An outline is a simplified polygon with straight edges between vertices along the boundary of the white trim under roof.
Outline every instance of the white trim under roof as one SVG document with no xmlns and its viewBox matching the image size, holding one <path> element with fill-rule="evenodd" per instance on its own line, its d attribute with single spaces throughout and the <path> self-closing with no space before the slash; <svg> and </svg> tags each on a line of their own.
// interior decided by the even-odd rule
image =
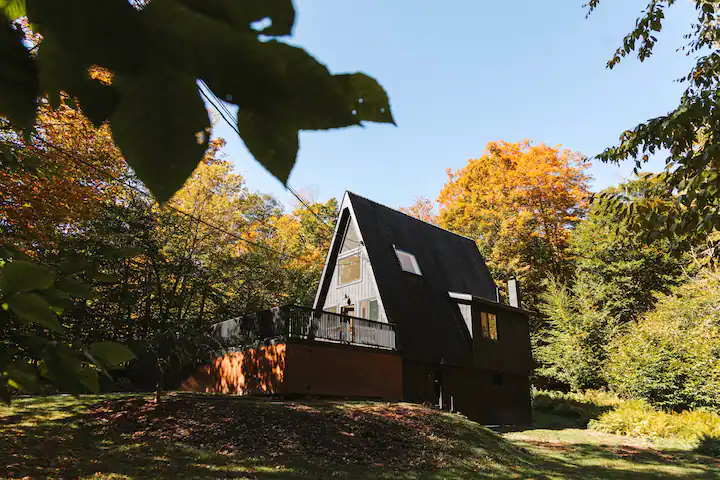
<svg viewBox="0 0 720 480">
<path fill-rule="evenodd" d="M 330 272 L 331 278 L 326 281 L 331 282 L 332 278 L 332 271 L 337 268 L 337 261 L 331 267 L 328 263 L 336 243 L 344 241 L 344 231 L 341 239 L 339 229 L 341 216 L 344 209 L 347 208 L 349 215 L 348 224 L 346 228 L 350 228 L 351 222 L 358 235 L 360 244 L 359 249 L 362 263 L 365 263 L 377 295 L 376 299 L 378 303 L 379 309 L 383 314 L 387 323 L 391 322 L 383 303 L 382 296 L 373 268 L 372 263 L 369 259 L 361 229 L 357 223 L 354 209 L 351 200 L 347 191 L 344 195 L 338 211 L 338 215 L 332 241 L 325 260 L 322 273 L 316 294 L 314 304 L 314 309 L 322 309 L 323 305 L 319 305 L 320 295 L 326 275 Z M 363 252 L 368 256 L 368 261 L 366 263 L 363 258 Z M 342 247 L 342 243 L 338 247 L 338 252 Z M 330 284 L 329 288 L 335 287 Z M 340 252 L 337 257 L 340 258 Z"/>
<path fill-rule="evenodd" d="M 448 294 L 451 298 L 467 302 L 472 302 L 473 298 L 474 297 L 470 294 L 454 292 L 448 292 Z"/>
</svg>

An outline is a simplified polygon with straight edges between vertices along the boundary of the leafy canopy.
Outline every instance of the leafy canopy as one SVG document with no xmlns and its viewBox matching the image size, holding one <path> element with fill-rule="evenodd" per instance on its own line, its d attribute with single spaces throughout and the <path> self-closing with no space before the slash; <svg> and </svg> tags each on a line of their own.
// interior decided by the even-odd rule
<svg viewBox="0 0 720 480">
<path fill-rule="evenodd" d="M 604 162 L 619 162 L 630 159 L 636 163 L 636 172 L 652 154 L 667 152 L 665 181 L 657 187 L 662 193 L 676 195 L 683 208 L 668 212 L 663 210 L 661 205 L 645 204 L 638 205 L 620 195 L 607 194 L 608 200 L 613 201 L 616 209 L 636 218 L 651 231 L 656 227 L 672 226 L 667 233 L 699 233 L 703 235 L 717 228 L 720 223 L 720 107 L 718 85 L 720 78 L 720 24 L 718 20 L 718 8 L 720 4 L 717 0 L 693 0 L 698 18 L 686 36 L 688 43 L 683 49 L 687 55 L 697 55 L 696 66 L 679 80 L 688 85 L 677 108 L 670 112 L 650 120 L 622 133 L 619 145 L 607 149 L 597 157 Z M 612 69 L 625 57 L 635 52 L 641 62 L 651 56 L 664 22 L 666 10 L 678 2 L 674 0 L 652 0 L 608 63 L 608 67 Z M 601 0 L 591 0 L 587 5 L 590 13 L 599 6 Z"/>
<path fill-rule="evenodd" d="M 720 409 L 720 314 L 720 277 L 716 271 L 706 270 L 690 282 L 661 297 L 655 310 L 649 313 L 637 324 L 630 324 L 626 333 L 611 342 L 606 370 L 610 386 L 619 393 L 627 397 L 645 400 L 658 407 L 670 410 L 680 410 L 702 407 Z"/>
<path fill-rule="evenodd" d="M 51 104 L 56 104 L 60 91 L 75 97 L 83 112 L 98 126 L 109 120 L 113 138 L 131 167 L 159 201 L 164 202 L 183 185 L 208 149 L 211 125 L 197 83 L 203 81 L 220 99 L 238 106 L 237 128 L 251 154 L 276 177 L 285 183 L 297 158 L 299 130 L 319 130 L 359 125 L 364 121 L 394 123 L 387 95 L 377 81 L 362 73 L 334 74 L 303 49 L 278 40 L 292 34 L 296 14 L 291 0 L 159 0 L 131 3 L 126 0 L 2 0 L 0 6 L 4 17 L 0 19 L 0 115 L 8 118 L 14 126 L 29 132 L 34 126 L 39 97 L 48 94 Z M 25 16 L 43 41 L 31 52 L 16 21 Z M 112 75 L 111 84 L 92 77 L 90 71 L 100 66 Z"/>
<path fill-rule="evenodd" d="M 439 225 L 476 240 L 495 278 L 504 279 L 516 274 L 527 287 L 524 291 L 531 295 L 538 293 L 541 281 L 549 273 L 562 277 L 567 267 L 566 251 L 571 229 L 585 215 L 588 177 L 584 172 L 586 167 L 580 154 L 544 144 L 533 145 L 528 140 L 517 143 L 500 141 L 488 143 L 485 154 L 476 159 L 471 159 L 465 167 L 454 172 L 447 171 L 449 178 L 438 199 L 440 206 Z"/>
<path fill-rule="evenodd" d="M 671 288 L 681 283 L 690 265 L 690 245 L 676 237 L 675 242 L 667 238 L 660 227 L 649 233 L 637 228 L 635 222 L 629 218 L 625 218 L 612 208 L 608 208 L 607 202 L 604 197 L 593 202 L 588 212 L 587 218 L 576 226 L 570 238 L 569 249 L 574 258 L 576 268 L 575 277 L 590 279 L 603 287 L 597 294 L 600 302 L 622 323 L 637 319 L 639 315 L 653 308 L 658 293 L 669 293 Z M 647 174 L 605 190 L 609 194 L 619 194 L 632 199 L 635 204 L 644 203 L 663 204 L 666 211 L 680 208 L 677 202 L 655 196 L 662 178 L 654 175 Z"/>
</svg>

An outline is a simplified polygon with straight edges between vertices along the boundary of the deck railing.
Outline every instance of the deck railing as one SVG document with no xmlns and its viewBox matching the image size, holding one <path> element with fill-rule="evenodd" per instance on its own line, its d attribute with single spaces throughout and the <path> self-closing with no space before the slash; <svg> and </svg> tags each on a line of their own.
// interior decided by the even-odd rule
<svg viewBox="0 0 720 480">
<path fill-rule="evenodd" d="M 271 338 L 286 337 L 367 346 L 386 349 L 396 349 L 394 324 L 386 323 L 298 306 L 285 306 L 249 314 L 213 325 L 213 330 L 216 335 L 239 346 L 252 345 Z"/>
</svg>

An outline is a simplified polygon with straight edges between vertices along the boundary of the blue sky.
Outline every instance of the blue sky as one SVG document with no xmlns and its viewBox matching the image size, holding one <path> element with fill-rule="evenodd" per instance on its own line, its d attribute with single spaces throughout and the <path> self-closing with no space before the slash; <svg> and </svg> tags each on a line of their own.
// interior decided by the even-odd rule
<svg viewBox="0 0 720 480">
<path fill-rule="evenodd" d="M 604 66 L 631 27 L 647 0 L 604 0 L 598 10 L 586 20 L 583 0 L 536 1 L 438 0 L 295 0 L 298 15 L 293 43 L 305 48 L 336 73 L 362 71 L 377 78 L 388 92 L 398 127 L 376 124 L 326 132 L 302 132 L 298 161 L 289 180 L 292 187 L 310 192 L 319 200 L 340 196 L 348 189 L 392 207 L 410 205 L 418 195 L 435 199 L 447 178 L 444 170 L 461 168 L 471 158 L 480 156 L 489 140 L 517 141 L 527 138 L 552 145 L 559 144 L 590 156 L 615 143 L 622 130 L 672 109 L 677 104 L 684 87 L 672 81 L 689 71 L 692 60 L 677 51 L 694 15 L 689 1 L 671 9 L 654 56 L 642 64 L 632 57 L 611 71 Z M 238 136 L 220 122 L 213 133 L 229 141 L 224 152 L 246 179 L 249 188 L 273 195 L 288 206 L 296 204 L 288 192 L 250 156 Z M 632 165 L 614 166 L 597 163 L 591 167 L 594 191 L 612 185 L 631 174 Z M 662 159 L 656 157 L 647 167 L 655 171 L 663 167 Z"/>
</svg>

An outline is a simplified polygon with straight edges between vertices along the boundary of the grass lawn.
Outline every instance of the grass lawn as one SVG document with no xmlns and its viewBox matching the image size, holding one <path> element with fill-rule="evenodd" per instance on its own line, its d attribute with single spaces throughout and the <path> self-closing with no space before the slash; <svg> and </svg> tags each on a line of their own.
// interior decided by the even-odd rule
<svg viewBox="0 0 720 480">
<path fill-rule="evenodd" d="M 332 477 L 358 478 L 719 478 L 720 461 L 677 449 L 658 449 L 642 441 L 547 423 L 551 428 L 526 430 L 499 435 L 461 417 L 410 404 L 326 401 L 279 401 L 220 396 L 180 394 L 167 396 L 160 406 L 144 396 L 58 396 L 16 399 L 11 407 L 0 407 L 0 469 L 7 465 L 7 478 L 325 478 Z"/>
</svg>

